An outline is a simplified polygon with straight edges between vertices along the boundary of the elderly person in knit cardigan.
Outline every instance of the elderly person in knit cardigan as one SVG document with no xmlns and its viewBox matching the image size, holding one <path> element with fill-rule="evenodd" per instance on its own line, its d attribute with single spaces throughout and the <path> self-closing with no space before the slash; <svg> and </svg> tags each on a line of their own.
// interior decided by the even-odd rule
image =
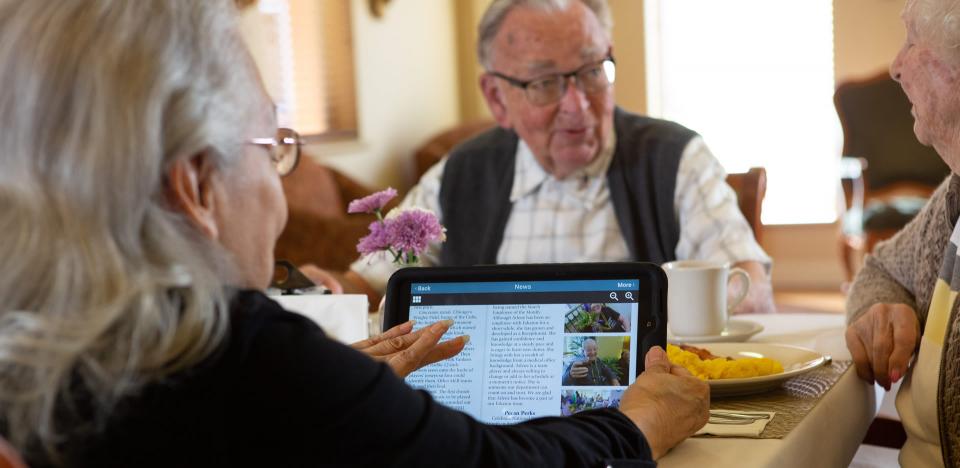
<svg viewBox="0 0 960 468">
<path fill-rule="evenodd" d="M 902 15 L 907 29 L 907 40 L 891 67 L 891 74 L 900 83 L 913 105 L 914 130 L 921 143 L 933 146 L 953 173 L 938 189 L 922 213 L 891 240 L 878 246 L 856 278 L 847 304 L 848 314 L 847 343 L 861 377 L 889 389 L 891 384 L 904 379 L 895 403 L 909 438 L 899 455 L 902 466 L 960 466 L 960 347 L 960 325 L 957 296 L 960 286 L 960 227 L 957 223 L 960 212 L 960 60 L 960 25 L 956 21 L 960 12 L 960 0 L 909 0 Z"/>
</svg>

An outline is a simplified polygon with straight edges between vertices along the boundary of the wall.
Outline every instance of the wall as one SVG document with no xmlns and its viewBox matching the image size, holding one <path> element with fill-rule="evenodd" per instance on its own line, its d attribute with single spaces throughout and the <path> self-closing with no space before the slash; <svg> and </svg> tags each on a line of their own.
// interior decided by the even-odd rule
<svg viewBox="0 0 960 468">
<path fill-rule="evenodd" d="M 860 79 L 886 72 L 890 64 L 900 47 L 906 35 L 899 16 L 906 0 L 834 0 L 835 76 L 838 82 L 853 79 Z"/>
<path fill-rule="evenodd" d="M 616 101 L 618 105 L 632 112 L 643 113 L 647 111 L 647 88 L 644 22 L 644 0 L 610 0 L 609 3 L 614 20 L 614 29 L 613 33 L 614 53 L 617 63 L 617 80 L 615 86 Z"/>
<path fill-rule="evenodd" d="M 369 12 L 366 1 L 354 0 L 352 6 L 355 63 L 357 79 L 359 138 L 355 141 L 309 145 L 305 150 L 318 160 L 344 172 L 370 187 L 379 188 L 389 185 L 404 189 L 411 184 L 413 151 L 434 133 L 457 123 L 460 118 L 456 59 L 454 19 L 454 1 L 432 0 L 404 0 L 387 3 L 383 19 L 374 19 Z"/>
<path fill-rule="evenodd" d="M 905 31 L 898 17 L 906 0 L 834 0 L 834 32 L 835 78 L 838 83 L 848 80 L 857 80 L 884 73 L 899 49 L 905 36 Z M 775 260 L 774 287 L 780 289 L 815 289 L 836 290 L 844 280 L 839 259 L 838 226 L 834 224 L 792 226 L 765 226 L 763 246 Z"/>
<path fill-rule="evenodd" d="M 477 26 L 490 0 L 449 0 L 455 3 L 455 23 L 457 31 L 457 65 L 460 106 L 460 117 L 463 122 L 492 119 L 479 87 L 479 79 L 484 71 L 478 62 L 476 50 L 477 36 Z"/>
</svg>

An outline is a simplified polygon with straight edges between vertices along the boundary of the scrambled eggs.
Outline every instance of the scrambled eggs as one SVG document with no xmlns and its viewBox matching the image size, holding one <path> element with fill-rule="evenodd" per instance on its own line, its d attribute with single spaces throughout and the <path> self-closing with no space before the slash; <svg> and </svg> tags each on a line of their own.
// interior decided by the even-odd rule
<svg viewBox="0 0 960 468">
<path fill-rule="evenodd" d="M 742 378 L 755 377 L 779 373 L 783 372 L 782 364 L 774 359 L 766 358 L 747 358 L 732 360 L 721 358 L 703 360 L 696 354 L 673 345 L 667 345 L 667 352 L 669 360 L 674 364 L 682 366 L 695 376 L 703 380 Z"/>
</svg>

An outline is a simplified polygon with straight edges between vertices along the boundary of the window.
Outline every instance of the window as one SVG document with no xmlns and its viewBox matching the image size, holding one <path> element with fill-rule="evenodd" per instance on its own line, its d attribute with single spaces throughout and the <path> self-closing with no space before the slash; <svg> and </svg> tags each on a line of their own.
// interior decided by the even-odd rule
<svg viewBox="0 0 960 468">
<path fill-rule="evenodd" d="M 357 122 L 350 6 L 350 0 L 244 0 L 248 5 L 241 11 L 241 31 L 249 46 L 269 92 L 277 105 L 279 125 L 295 128 L 310 141 L 356 137 Z"/>
<path fill-rule="evenodd" d="M 841 134 L 833 104 L 833 17 L 832 0 L 647 0 L 648 100 L 651 114 L 678 122 L 700 133 L 728 172 L 742 172 L 755 165 L 767 168 L 768 188 L 762 215 L 765 224 L 831 223 L 836 219 L 838 177 Z"/>
</svg>

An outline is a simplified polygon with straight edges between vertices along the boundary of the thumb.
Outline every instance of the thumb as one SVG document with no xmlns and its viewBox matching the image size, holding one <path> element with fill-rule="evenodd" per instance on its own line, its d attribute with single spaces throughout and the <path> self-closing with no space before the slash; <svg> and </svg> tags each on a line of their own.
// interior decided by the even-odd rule
<svg viewBox="0 0 960 468">
<path fill-rule="evenodd" d="M 645 357 L 645 368 L 644 372 L 665 373 L 670 373 L 671 366 L 665 351 L 660 346 L 653 346 L 648 352 Z"/>
</svg>

